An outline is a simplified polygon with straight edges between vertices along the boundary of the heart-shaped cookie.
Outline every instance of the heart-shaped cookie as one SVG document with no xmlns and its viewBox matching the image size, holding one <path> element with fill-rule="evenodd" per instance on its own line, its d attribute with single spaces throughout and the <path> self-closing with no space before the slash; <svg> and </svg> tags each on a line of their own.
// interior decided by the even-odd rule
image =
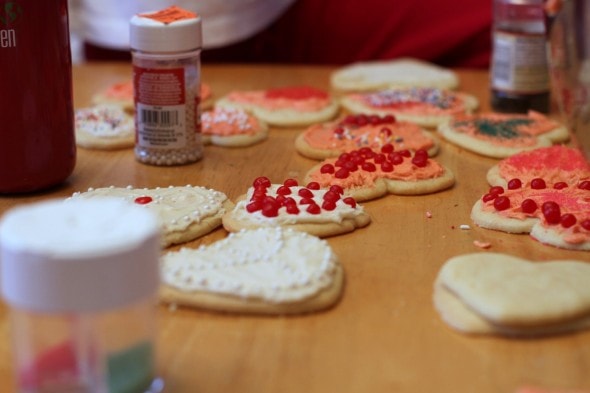
<svg viewBox="0 0 590 393">
<path fill-rule="evenodd" d="M 445 321 L 459 330 L 474 333 L 490 333 L 497 332 L 513 334 L 532 334 L 556 332 L 580 328 L 587 325 L 590 320 L 590 264 L 572 260 L 557 260 L 545 262 L 534 262 L 508 255 L 496 253 L 476 253 L 454 257 L 447 261 L 438 274 L 435 285 L 434 298 L 435 306 Z"/>
<path fill-rule="evenodd" d="M 176 252 L 170 252 L 163 256 L 161 266 L 162 287 L 159 296 L 166 302 L 220 311 L 271 314 L 289 314 L 313 311 L 328 307 L 336 302 L 340 296 L 343 283 L 343 270 L 327 242 L 309 234 L 279 227 L 267 227 L 233 233 L 226 238 L 211 245 L 193 249 L 184 248 Z"/>
</svg>

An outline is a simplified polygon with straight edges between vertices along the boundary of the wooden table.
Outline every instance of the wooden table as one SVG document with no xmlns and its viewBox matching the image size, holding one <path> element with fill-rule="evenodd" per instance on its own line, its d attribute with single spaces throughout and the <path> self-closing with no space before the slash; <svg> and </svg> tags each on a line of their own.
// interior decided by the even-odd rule
<svg viewBox="0 0 590 393">
<path fill-rule="evenodd" d="M 462 335 L 450 329 L 441 321 L 432 304 L 433 281 L 440 267 L 448 258 L 460 254 L 483 251 L 472 244 L 475 239 L 492 243 L 490 251 L 504 252 L 538 261 L 559 258 L 590 260 L 589 253 L 567 251 L 539 244 L 527 235 L 511 235 L 475 227 L 468 216 L 472 205 L 487 189 L 485 173 L 496 160 L 481 157 L 443 142 L 438 159 L 454 171 L 458 181 L 453 189 L 432 195 L 411 197 L 390 196 L 363 204 L 374 220 L 368 227 L 349 234 L 327 239 L 345 266 L 346 284 L 342 299 L 332 310 L 308 315 L 285 317 L 268 317 L 225 315 L 189 309 L 170 310 L 163 305 L 159 310 L 159 370 L 167 382 L 168 392 L 229 393 L 265 393 L 388 392 L 511 393 L 520 385 L 531 384 L 554 388 L 590 388 L 590 331 L 528 340 Z M 244 192 L 255 177 L 263 175 L 278 183 L 289 177 L 300 178 L 315 162 L 296 154 L 293 142 L 300 129 L 272 129 L 269 141 L 242 150 L 206 146 L 204 160 L 191 165 L 178 167 L 151 167 L 136 162 L 131 150 L 104 152 L 80 149 L 75 172 L 64 186 L 49 192 L 20 197 L 0 196 L 0 213 L 15 205 L 55 197 L 64 197 L 89 187 L 122 186 L 149 187 L 190 184 L 207 186 L 225 192 L 232 200 Z M 203 79 L 218 97 L 234 89 L 255 89 L 293 84 L 305 84 L 329 89 L 330 67 L 268 66 L 234 66 L 204 66 Z M 92 93 L 110 84 L 130 78 L 131 70 L 129 64 L 87 64 L 74 68 L 75 106 L 88 106 Z M 0 392 L 12 391 L 8 312 L 2 305 L 0 312 Z M 479 97 L 483 111 L 489 109 L 487 72 L 459 69 L 462 89 Z M 187 245 L 193 247 L 223 238 L 227 233 L 220 229 L 204 238 Z M 471 230 L 458 229 L 461 224 L 471 224 Z"/>
</svg>

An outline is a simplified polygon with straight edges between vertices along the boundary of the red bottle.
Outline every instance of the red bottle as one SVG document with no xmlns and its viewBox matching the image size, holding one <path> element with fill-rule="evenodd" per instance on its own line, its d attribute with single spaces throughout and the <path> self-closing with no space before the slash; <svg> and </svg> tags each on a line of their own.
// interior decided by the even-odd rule
<svg viewBox="0 0 590 393">
<path fill-rule="evenodd" d="M 76 153 L 74 130 L 72 88 L 72 72 L 69 37 L 67 0 L 0 0 L 0 193 L 28 192 L 43 189 L 63 182 L 71 173 L 75 165 Z"/>
</svg>

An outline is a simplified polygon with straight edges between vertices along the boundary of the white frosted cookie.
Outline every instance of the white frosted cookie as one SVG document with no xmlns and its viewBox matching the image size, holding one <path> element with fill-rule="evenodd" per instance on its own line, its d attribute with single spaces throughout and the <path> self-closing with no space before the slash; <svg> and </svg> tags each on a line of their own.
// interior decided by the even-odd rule
<svg viewBox="0 0 590 393">
<path fill-rule="evenodd" d="M 291 314 L 315 311 L 330 307 L 340 298 L 343 286 L 344 274 L 337 257 L 325 241 L 305 233 L 279 227 L 269 227 L 231 233 L 228 237 L 213 244 L 195 249 L 182 248 L 179 252 L 170 252 L 164 255 L 161 262 L 161 272 L 162 284 L 159 296 L 164 302 L 218 311 L 263 314 Z"/>
<path fill-rule="evenodd" d="M 454 175 L 450 170 L 429 157 L 426 151 L 420 149 L 413 154 L 407 150 L 395 151 L 391 145 L 386 145 L 379 150 L 364 148 L 341 154 L 338 158 L 327 159 L 315 166 L 306 175 L 303 181 L 316 183 L 325 188 L 333 186 L 340 187 L 346 195 L 351 196 L 358 201 L 364 201 L 378 198 L 388 194 L 405 195 L 417 195 L 433 193 L 452 187 L 455 181 Z"/>
<path fill-rule="evenodd" d="M 413 123 L 399 121 L 393 116 L 389 115 L 383 116 L 358 114 L 360 115 L 349 115 L 337 121 L 314 124 L 298 135 L 295 141 L 295 147 L 299 153 L 309 158 L 321 160 L 338 156 L 343 153 L 366 147 L 379 150 L 385 145 L 389 145 L 396 150 L 406 149 L 413 151 L 422 149 L 427 150 L 429 155 L 433 156 L 438 152 L 439 144 L 435 137 L 430 133 Z"/>
<path fill-rule="evenodd" d="M 526 336 L 566 332 L 590 326 L 590 286 L 586 285 L 590 277 L 590 264 L 572 260 L 558 260 L 542 262 L 534 262 L 499 253 L 475 253 L 454 257 L 447 261 L 440 270 L 434 284 L 434 305 L 444 321 L 458 331 L 474 334 L 496 334 Z"/>
<path fill-rule="evenodd" d="M 331 84 L 334 89 L 345 91 L 364 91 L 379 90 L 394 87 L 434 87 L 444 89 L 456 89 L 459 84 L 459 78 L 453 71 L 431 63 L 411 58 L 399 58 L 394 60 L 382 61 L 362 62 L 354 63 L 338 69 L 331 74 Z"/>
<path fill-rule="evenodd" d="M 552 186 L 548 185 L 542 178 L 537 178 L 526 184 L 522 184 L 517 187 L 506 189 L 499 186 L 491 187 L 489 191 L 474 204 L 471 213 L 472 220 L 480 227 L 497 230 L 509 233 L 530 233 L 532 237 L 544 244 L 573 250 L 590 251 L 590 180 L 572 184 L 564 182 L 559 182 Z"/>
<path fill-rule="evenodd" d="M 558 145 L 545 147 L 519 153 L 504 159 L 489 169 L 487 173 L 488 184 L 495 186 L 510 187 L 508 182 L 528 184 L 533 178 L 543 178 L 550 186 L 563 181 L 572 184 L 586 180 L 590 180 L 590 164 L 579 149 Z"/>
<path fill-rule="evenodd" d="M 409 87 L 405 88 L 393 88 L 372 92 L 346 94 L 341 99 L 341 106 L 353 113 L 361 113 L 381 115 L 394 115 L 398 120 L 412 122 L 423 127 L 434 128 L 460 114 L 471 114 L 479 105 L 477 98 L 469 94 L 428 87 Z"/>
<path fill-rule="evenodd" d="M 209 233 L 221 225 L 221 217 L 227 211 L 233 208 L 233 204 L 224 193 L 203 187 L 189 185 L 180 187 L 157 188 L 153 189 L 128 187 L 124 188 L 113 187 L 90 189 L 85 192 L 74 193 L 71 198 L 91 198 L 114 197 L 142 206 L 155 212 L 159 219 L 162 227 L 163 239 L 163 247 L 190 241 Z"/>
<path fill-rule="evenodd" d="M 130 148 L 134 146 L 135 138 L 135 129 L 133 117 L 119 106 L 107 105 L 97 105 L 97 106 L 79 109 L 75 110 L 75 124 L 76 142 L 77 146 L 90 149 L 112 150 L 117 149 Z"/>
<path fill-rule="evenodd" d="M 230 93 L 216 102 L 214 106 L 225 108 L 241 108 L 251 113 L 268 124 L 273 126 L 288 127 L 307 126 L 314 123 L 326 121 L 335 117 L 339 110 L 339 104 L 329 93 L 323 90 L 307 86 L 290 86 L 292 87 L 273 88 L 264 90 L 248 91 L 235 91 Z"/>
<path fill-rule="evenodd" d="M 203 143 L 208 144 L 212 144 L 227 147 L 243 147 L 252 145 L 260 142 L 264 140 L 268 137 L 268 126 L 262 121 L 242 109 L 216 108 L 212 110 L 204 112 L 201 117 Z"/>
<path fill-rule="evenodd" d="M 262 177 L 256 179 L 245 195 L 239 198 L 233 210 L 227 212 L 223 217 L 223 227 L 230 232 L 237 232 L 244 229 L 253 229 L 261 227 L 275 227 L 279 226 L 295 229 L 320 237 L 325 237 L 343 234 L 368 225 L 371 219 L 362 206 L 358 205 L 353 198 L 343 196 L 328 189 L 320 189 L 318 185 L 299 186 L 295 180 L 289 178 L 282 184 L 272 184 L 268 178 Z"/>
<path fill-rule="evenodd" d="M 542 147 L 550 146 L 554 143 L 564 142 L 570 138 L 566 127 L 540 113 L 531 111 L 527 114 L 512 114 L 484 113 L 472 115 L 457 116 L 453 119 L 442 124 L 438 127 L 438 131 L 446 140 L 475 153 L 494 158 L 505 158 L 517 153 Z"/>
</svg>

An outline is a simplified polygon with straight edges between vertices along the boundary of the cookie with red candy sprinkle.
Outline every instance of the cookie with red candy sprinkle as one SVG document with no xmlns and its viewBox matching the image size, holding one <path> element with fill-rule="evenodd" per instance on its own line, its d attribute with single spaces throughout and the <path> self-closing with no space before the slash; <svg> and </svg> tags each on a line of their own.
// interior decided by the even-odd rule
<svg viewBox="0 0 590 393">
<path fill-rule="evenodd" d="M 558 182 L 552 185 L 541 178 L 536 178 L 525 184 L 520 181 L 512 181 L 506 189 L 499 186 L 494 186 L 475 203 L 471 212 L 471 217 L 478 226 L 510 233 L 528 233 L 539 242 L 561 248 L 576 250 L 590 251 L 590 180 L 574 183 Z"/>
<path fill-rule="evenodd" d="M 285 127 L 307 126 L 314 123 L 330 120 L 338 114 L 339 104 L 327 91 L 309 86 L 288 86 L 290 87 L 270 88 L 265 90 L 243 91 L 233 91 L 215 103 L 215 107 L 234 108 L 240 108 L 246 110 L 270 125 Z"/>
<path fill-rule="evenodd" d="M 438 153 L 439 143 L 432 135 L 414 123 L 399 121 L 392 115 L 383 116 L 359 114 L 360 115 L 349 115 L 337 121 L 314 124 L 296 137 L 295 146 L 299 153 L 309 158 L 321 160 L 332 157 L 336 157 L 342 153 L 365 147 L 369 147 L 373 149 L 378 149 L 387 144 L 393 145 L 396 150 L 408 149 L 414 151 L 421 149 L 428 151 L 429 157 Z"/>
<path fill-rule="evenodd" d="M 496 158 L 505 158 L 524 151 L 550 146 L 555 143 L 563 142 L 569 140 L 569 134 L 566 127 L 559 123 L 538 112 L 531 111 L 526 114 L 514 114 L 484 113 L 456 116 L 452 119 L 439 125 L 438 131 L 447 141 L 480 155 Z"/>
<path fill-rule="evenodd" d="M 548 183 L 552 185 L 559 182 L 574 183 L 580 182 L 584 180 L 590 180 L 590 164 L 585 158 L 581 150 L 560 145 L 555 146 L 540 148 L 519 153 L 507 158 L 490 168 L 487 174 L 487 179 L 490 185 L 495 185 L 507 187 L 510 182 L 519 181 L 523 183 L 528 183 L 535 178 L 542 178 Z"/>
<path fill-rule="evenodd" d="M 273 184 L 267 177 L 260 177 L 255 180 L 245 195 L 239 197 L 234 208 L 226 213 L 222 218 L 223 227 L 230 232 L 237 232 L 244 229 L 253 229 L 263 227 L 286 227 L 305 232 L 320 237 L 327 237 L 346 233 L 368 225 L 371 219 L 362 206 L 356 203 L 354 198 L 343 195 L 343 190 L 338 187 L 322 188 L 316 183 L 311 183 L 306 186 L 300 186 L 295 179 L 287 179 L 281 184 Z"/>
<path fill-rule="evenodd" d="M 263 121 L 241 109 L 216 108 L 212 110 L 204 112 L 201 116 L 203 143 L 227 147 L 246 147 L 264 141 L 268 136 L 268 127 Z"/>
<path fill-rule="evenodd" d="M 414 154 L 407 150 L 395 150 L 392 144 L 386 144 L 379 150 L 373 150 L 369 148 L 363 148 L 342 154 L 337 158 L 328 159 L 313 167 L 305 177 L 305 182 L 317 182 L 320 186 L 325 187 L 336 185 L 343 188 L 346 195 L 350 195 L 359 201 L 375 199 L 387 194 L 408 195 L 416 195 L 434 193 L 452 187 L 455 181 L 453 172 L 435 160 L 428 157 L 428 153 L 424 150 L 417 150 Z"/>
<path fill-rule="evenodd" d="M 341 105 L 352 113 L 363 113 L 381 115 L 393 115 L 400 120 L 412 122 L 422 127 L 435 128 L 440 124 L 451 119 L 456 115 L 465 114 L 470 114 L 479 107 L 479 102 L 475 96 L 450 90 L 428 87 L 407 87 L 405 88 L 392 88 L 374 92 L 352 93 L 344 95 L 341 99 Z"/>
</svg>

